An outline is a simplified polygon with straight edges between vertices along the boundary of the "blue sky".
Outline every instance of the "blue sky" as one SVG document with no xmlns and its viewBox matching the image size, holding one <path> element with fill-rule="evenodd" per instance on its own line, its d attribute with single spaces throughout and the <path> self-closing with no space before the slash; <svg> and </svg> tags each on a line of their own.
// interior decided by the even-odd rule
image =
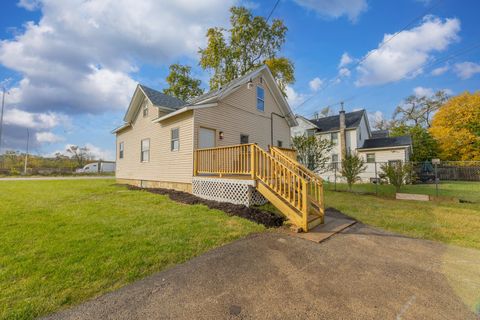
<svg viewBox="0 0 480 320">
<path fill-rule="evenodd" d="M 121 123 L 135 84 L 140 82 L 157 89 L 164 88 L 169 63 L 191 64 L 195 76 L 201 79 L 207 90 L 208 75 L 198 67 L 197 49 L 205 44 L 205 30 L 211 26 L 226 26 L 228 22 L 228 7 L 237 4 L 247 5 L 257 15 L 267 16 L 276 1 L 193 0 L 171 1 L 105 0 L 101 1 L 21 0 L 2 2 L 0 25 L 0 80 L 7 88 L 3 149 L 24 150 L 27 127 L 31 133 L 31 144 L 35 153 L 48 154 L 65 150 L 67 144 L 87 145 L 96 156 L 108 159 L 114 158 L 114 137 L 109 132 Z M 281 0 L 272 17 L 283 19 L 289 30 L 282 54 L 294 61 L 296 82 L 288 87 L 289 101 L 295 112 L 310 117 L 317 110 L 329 105 L 338 113 L 339 101 L 345 100 L 346 111 L 362 108 L 367 109 L 372 118 L 390 118 L 395 107 L 409 94 L 428 95 L 441 88 L 452 94 L 477 90 L 480 77 L 480 23 L 476 15 L 480 9 L 479 1 L 427 0 L 382 1 L 378 0 Z M 405 29 L 389 41 L 390 36 L 402 30 L 407 25 Z"/>
</svg>

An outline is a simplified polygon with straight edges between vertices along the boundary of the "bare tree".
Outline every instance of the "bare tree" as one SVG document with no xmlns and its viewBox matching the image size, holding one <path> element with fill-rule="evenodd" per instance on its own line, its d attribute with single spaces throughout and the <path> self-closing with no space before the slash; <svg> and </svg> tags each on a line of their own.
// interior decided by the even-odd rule
<svg viewBox="0 0 480 320">
<path fill-rule="evenodd" d="M 74 145 L 70 145 L 66 151 L 70 154 L 71 154 L 71 159 L 74 159 L 77 163 L 79 167 L 83 167 L 86 163 L 87 161 L 92 159 L 92 157 L 89 152 L 89 149 L 86 147 L 81 147 Z"/>
<path fill-rule="evenodd" d="M 411 126 L 420 126 L 425 128 L 429 128 L 431 124 L 431 119 L 433 115 L 448 99 L 446 92 L 442 90 L 435 92 L 435 94 L 429 97 L 425 96 L 417 97 L 419 96 L 412 95 L 406 98 L 403 103 L 396 108 L 393 115 L 393 119 L 399 124 Z"/>
</svg>

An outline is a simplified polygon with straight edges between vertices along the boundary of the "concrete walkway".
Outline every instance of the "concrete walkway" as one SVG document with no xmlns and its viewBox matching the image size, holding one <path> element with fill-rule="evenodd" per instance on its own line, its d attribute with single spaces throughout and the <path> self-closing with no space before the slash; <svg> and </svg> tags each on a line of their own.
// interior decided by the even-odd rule
<svg viewBox="0 0 480 320">
<path fill-rule="evenodd" d="M 383 232 L 358 223 L 320 244 L 281 233 L 265 233 L 251 236 L 211 251 L 187 262 L 66 311 L 53 315 L 48 319 L 478 319 L 466 304 L 480 297 L 480 276 L 478 266 L 469 260 L 474 256 L 480 257 L 480 251 L 447 246 L 439 243 L 408 238 Z M 474 268 L 470 273 L 459 273 L 460 269 Z"/>
<path fill-rule="evenodd" d="M 18 177 L 0 178 L 0 182 L 3 181 L 26 181 L 45 180 L 85 180 L 106 179 L 115 179 L 115 176 L 53 176 L 51 177 L 47 176 L 45 177 Z"/>
</svg>

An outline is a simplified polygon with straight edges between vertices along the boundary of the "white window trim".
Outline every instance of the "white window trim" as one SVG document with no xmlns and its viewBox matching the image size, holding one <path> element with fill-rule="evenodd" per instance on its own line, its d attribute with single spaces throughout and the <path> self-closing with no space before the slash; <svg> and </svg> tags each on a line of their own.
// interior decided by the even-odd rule
<svg viewBox="0 0 480 320">
<path fill-rule="evenodd" d="M 150 138 L 146 138 L 141 140 L 141 148 L 140 161 L 143 163 L 145 163 L 149 162 L 150 158 Z M 148 148 L 147 150 L 143 150 L 143 141 L 145 141 L 148 140 Z M 148 156 L 146 160 L 144 159 L 143 158 L 143 154 L 144 152 L 148 152 Z"/>
<path fill-rule="evenodd" d="M 374 163 L 376 162 L 376 158 L 375 153 L 367 153 L 366 156 L 366 162 L 369 163 Z M 369 162 L 368 160 L 369 156 L 368 158 L 369 155 L 373 155 L 373 162 Z"/>
<path fill-rule="evenodd" d="M 171 131 L 171 135 L 170 146 L 171 152 L 178 152 L 180 149 L 180 128 L 176 127 L 178 128 L 172 128 Z M 173 131 L 176 130 L 178 131 L 178 136 L 175 140 L 173 137 Z M 176 141 L 178 142 L 177 147 L 175 150 L 173 147 L 173 142 Z"/>
<path fill-rule="evenodd" d="M 257 85 L 256 88 L 256 107 L 257 111 L 264 112 L 265 112 L 265 88 L 264 90 L 263 86 Z M 262 89 L 263 91 L 263 98 L 260 98 L 258 94 L 258 88 Z M 262 101 L 263 103 L 263 110 L 258 108 L 258 100 Z"/>
<path fill-rule="evenodd" d="M 148 102 L 145 100 L 142 106 L 142 113 L 143 117 L 148 117 L 149 110 L 147 109 L 149 109 L 148 106 Z"/>
<path fill-rule="evenodd" d="M 124 150 L 125 148 L 124 146 L 124 142 L 122 141 L 123 142 L 119 142 L 119 159 L 124 159 L 124 152 L 125 154 Z"/>
</svg>

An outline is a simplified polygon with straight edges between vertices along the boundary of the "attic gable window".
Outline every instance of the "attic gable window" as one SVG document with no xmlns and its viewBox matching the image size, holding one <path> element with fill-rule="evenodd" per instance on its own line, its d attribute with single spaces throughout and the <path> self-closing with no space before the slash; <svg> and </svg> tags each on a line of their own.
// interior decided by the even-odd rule
<svg viewBox="0 0 480 320">
<path fill-rule="evenodd" d="M 143 117 L 147 117 L 148 115 L 148 105 L 147 101 L 144 101 L 142 108 L 143 112 L 142 110 L 143 113 Z"/>
<path fill-rule="evenodd" d="M 264 111 L 264 88 L 259 86 L 257 86 L 257 91 L 256 89 L 257 97 L 257 110 L 262 111 Z"/>
</svg>

